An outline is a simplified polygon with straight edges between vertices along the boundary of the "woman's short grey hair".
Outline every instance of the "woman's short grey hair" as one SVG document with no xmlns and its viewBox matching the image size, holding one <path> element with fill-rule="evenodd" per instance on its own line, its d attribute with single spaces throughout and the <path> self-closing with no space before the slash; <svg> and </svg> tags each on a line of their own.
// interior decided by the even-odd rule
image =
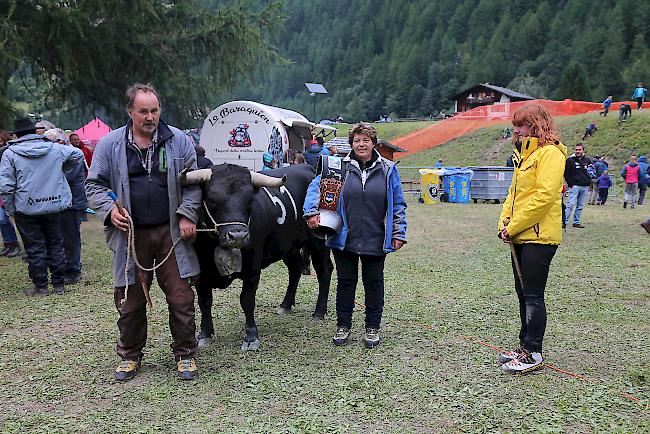
<svg viewBox="0 0 650 434">
<path fill-rule="evenodd" d="M 43 135 L 48 139 L 51 141 L 66 144 L 68 143 L 68 138 L 64 131 L 60 128 L 52 128 L 54 129 L 49 129 L 45 131 Z"/>
<path fill-rule="evenodd" d="M 154 94 L 158 100 L 160 105 L 160 97 L 156 89 L 149 83 L 145 84 L 139 83 L 135 83 L 127 88 L 125 95 L 125 107 L 127 111 L 131 110 L 133 108 L 134 100 L 136 96 L 138 91 L 146 92 L 150 92 Z"/>
</svg>

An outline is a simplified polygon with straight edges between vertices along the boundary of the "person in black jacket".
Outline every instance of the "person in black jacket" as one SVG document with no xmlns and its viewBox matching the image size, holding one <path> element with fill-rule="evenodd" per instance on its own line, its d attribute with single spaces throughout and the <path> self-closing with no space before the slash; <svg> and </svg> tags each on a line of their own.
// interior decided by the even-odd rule
<svg viewBox="0 0 650 434">
<path fill-rule="evenodd" d="M 197 146 L 196 144 L 195 149 L 197 156 L 197 163 L 198 169 L 205 169 L 211 167 L 213 164 L 213 162 L 205 156 L 205 149 L 198 145 Z"/>
<path fill-rule="evenodd" d="M 587 170 L 588 166 L 592 164 L 591 160 L 584 154 L 584 146 L 581 142 L 575 145 L 575 153 L 569 157 L 566 162 L 564 177 L 568 186 L 568 202 L 566 208 L 566 214 L 564 224 L 568 225 L 573 211 L 575 210 L 573 218 L 573 227 L 580 228 L 585 228 L 581 223 L 581 214 L 585 204 L 591 182 L 591 178 Z"/>
</svg>

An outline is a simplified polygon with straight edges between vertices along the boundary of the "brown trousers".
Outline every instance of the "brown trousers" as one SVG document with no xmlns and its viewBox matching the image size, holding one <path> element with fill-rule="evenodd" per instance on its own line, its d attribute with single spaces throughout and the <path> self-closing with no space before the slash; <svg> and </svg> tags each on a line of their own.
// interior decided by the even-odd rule
<svg viewBox="0 0 650 434">
<path fill-rule="evenodd" d="M 165 294 L 169 312 L 169 324 L 173 340 L 171 347 L 176 359 L 196 357 L 197 343 L 195 336 L 195 325 L 194 292 L 187 279 L 181 279 L 174 252 L 169 259 L 155 271 L 158 284 Z M 116 349 L 121 358 L 130 360 L 142 357 L 147 338 L 147 322 L 146 301 L 139 277 L 136 284 L 129 285 L 128 298 L 124 304 L 120 303 L 124 296 L 124 287 L 116 287 L 114 293 L 115 304 L 120 316 L 117 322 L 120 334 Z M 160 264 L 173 245 L 168 223 L 153 228 L 135 228 L 135 245 L 139 261 L 142 266 L 149 268 L 153 265 L 154 259 Z M 149 287 L 153 279 L 153 272 L 140 272 L 144 275 Z"/>
</svg>

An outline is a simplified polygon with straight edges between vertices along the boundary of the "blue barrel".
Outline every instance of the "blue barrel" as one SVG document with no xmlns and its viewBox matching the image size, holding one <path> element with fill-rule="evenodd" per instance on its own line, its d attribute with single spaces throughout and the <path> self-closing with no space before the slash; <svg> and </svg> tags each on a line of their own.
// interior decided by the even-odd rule
<svg viewBox="0 0 650 434">
<path fill-rule="evenodd" d="M 470 199 L 470 192 L 471 172 L 466 173 L 459 173 L 443 176 L 443 187 L 448 196 L 448 201 L 452 203 L 469 203 Z"/>
</svg>

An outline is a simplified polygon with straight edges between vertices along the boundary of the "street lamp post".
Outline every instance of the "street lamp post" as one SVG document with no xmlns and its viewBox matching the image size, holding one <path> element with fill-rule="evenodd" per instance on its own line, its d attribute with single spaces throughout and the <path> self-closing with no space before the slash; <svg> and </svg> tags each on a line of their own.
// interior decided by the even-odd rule
<svg viewBox="0 0 650 434">
<path fill-rule="evenodd" d="M 304 83 L 313 98 L 313 122 L 317 122 L 316 113 L 316 94 L 326 94 L 328 93 L 323 84 L 317 83 Z"/>
</svg>

